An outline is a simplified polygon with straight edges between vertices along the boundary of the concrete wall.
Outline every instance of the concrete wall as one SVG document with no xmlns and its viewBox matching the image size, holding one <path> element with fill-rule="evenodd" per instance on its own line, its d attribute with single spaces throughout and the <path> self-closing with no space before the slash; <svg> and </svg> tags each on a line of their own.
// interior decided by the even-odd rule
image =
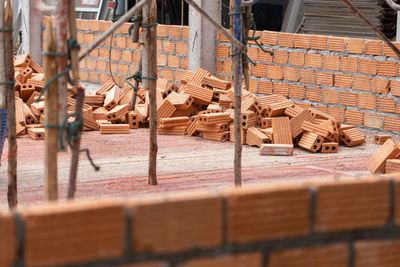
<svg viewBox="0 0 400 267">
<path fill-rule="evenodd" d="M 324 179 L 304 184 L 283 184 L 229 191 L 196 193 L 151 199 L 63 203 L 58 205 L 50 204 L 20 209 L 14 212 L 0 212 L 0 266 L 10 266 L 15 262 L 24 263 L 26 267 L 44 266 L 98 266 L 163 267 L 318 267 L 322 266 L 349 267 L 372 267 L 397 266 L 400 261 L 400 178 L 348 178 L 342 177 L 335 179 Z"/>
</svg>

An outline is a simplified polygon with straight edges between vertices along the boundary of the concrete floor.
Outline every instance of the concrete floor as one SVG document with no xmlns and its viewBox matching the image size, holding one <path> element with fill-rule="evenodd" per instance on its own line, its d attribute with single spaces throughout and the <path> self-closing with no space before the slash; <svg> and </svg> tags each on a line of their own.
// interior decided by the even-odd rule
<svg viewBox="0 0 400 267">
<path fill-rule="evenodd" d="M 95 172 L 83 152 L 81 153 L 78 176 L 77 199 L 109 197 L 140 197 L 201 189 L 214 190 L 221 188 L 233 187 L 233 159 L 234 145 L 230 142 L 221 142 L 206 140 L 200 137 L 158 135 L 159 150 L 158 157 L 158 177 L 159 185 L 150 187 L 147 183 L 148 149 L 148 129 L 136 129 L 125 135 L 102 135 L 98 132 L 84 132 L 82 139 L 82 148 L 89 148 L 95 163 L 101 167 L 101 171 Z M 314 177 L 324 178 L 342 174 L 349 175 L 361 175 L 368 174 L 366 163 L 370 156 L 377 150 L 378 146 L 371 143 L 374 132 L 362 130 L 368 136 L 366 144 L 352 148 L 340 146 L 338 154 L 314 154 L 296 147 L 293 157 L 260 156 L 257 147 L 243 146 L 243 186 L 252 186 L 257 184 L 276 183 L 291 181 L 298 183 Z M 43 202 L 44 156 L 44 141 L 36 141 L 24 136 L 18 139 L 18 172 L 19 202 L 22 206 L 30 204 Z M 69 170 L 70 152 L 59 153 L 58 161 L 59 171 L 59 197 L 65 201 Z M 7 159 L 3 156 L 0 168 L 0 207 L 6 207 L 7 169 Z"/>
</svg>

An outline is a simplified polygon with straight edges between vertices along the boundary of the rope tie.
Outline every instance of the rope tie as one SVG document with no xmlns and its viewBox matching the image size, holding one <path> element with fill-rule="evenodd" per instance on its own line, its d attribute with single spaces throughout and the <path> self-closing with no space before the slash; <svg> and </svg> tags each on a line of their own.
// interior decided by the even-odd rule
<svg viewBox="0 0 400 267">
<path fill-rule="evenodd" d="M 2 28 L 1 27 L 0 32 L 13 32 L 14 29 L 12 28 Z"/>
<path fill-rule="evenodd" d="M 12 80 L 14 81 L 4 81 L 0 82 L 0 85 L 14 85 L 16 82 L 16 80 Z"/>
<path fill-rule="evenodd" d="M 132 17 L 130 21 L 132 22 L 131 26 L 130 26 L 128 31 L 130 36 L 131 34 L 132 36 L 132 32 L 135 24 L 136 23 L 140 21 L 142 21 L 143 17 L 143 16 L 139 14 L 137 15 L 133 17 Z"/>
</svg>

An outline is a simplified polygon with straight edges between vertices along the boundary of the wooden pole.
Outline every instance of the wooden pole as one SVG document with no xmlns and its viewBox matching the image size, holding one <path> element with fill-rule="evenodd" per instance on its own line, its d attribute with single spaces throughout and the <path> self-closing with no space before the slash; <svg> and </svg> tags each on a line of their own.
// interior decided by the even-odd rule
<svg viewBox="0 0 400 267">
<path fill-rule="evenodd" d="M 9 153 L 8 160 L 8 201 L 9 207 L 16 207 L 18 203 L 17 198 L 17 152 L 16 129 L 15 106 L 15 92 L 13 84 L 6 84 L 7 92 L 7 116 L 8 138 L 8 149 Z M 4 35 L 5 69 L 6 73 L 5 77 L 7 81 L 14 81 L 13 44 L 13 31 L 7 31 Z M 4 12 L 4 28 L 8 29 L 12 29 L 13 25 L 13 12 L 11 4 L 11 1 L 7 1 L 7 5 Z M 3 0 L 1 4 L 4 4 Z"/>
<path fill-rule="evenodd" d="M 5 64 L 4 57 L 5 53 L 4 46 L 4 32 L 0 32 L 0 56 L 3 60 L 0 61 L 0 81 L 2 82 L 6 81 L 5 70 Z M 7 112 L 7 91 L 6 84 L 0 84 L 0 114 L 6 114 Z M 0 5 L 0 18 L 4 17 L 4 5 Z M 0 167 L 1 165 L 2 145 L 4 144 L 0 143 Z M 3 29 L 4 27 L 4 20 L 0 19 L 0 28 Z M 0 118 L 0 124 L 1 122 L 1 116 Z M 1 140 L 0 140 L 1 143 L 3 141 Z M 0 128 L 1 130 L 1 125 Z"/>
<path fill-rule="evenodd" d="M 384 34 L 367 19 L 354 5 L 347 0 L 342 0 L 342 1 L 356 16 L 360 18 L 360 20 L 368 26 L 370 27 L 370 28 L 377 36 L 379 38 L 387 44 L 396 54 L 400 59 L 400 51 Z"/>
<path fill-rule="evenodd" d="M 50 127 L 46 127 L 45 132 L 45 197 L 47 201 L 56 200 L 58 196 L 57 187 L 57 162 L 58 140 L 58 128 Z M 46 91 L 45 111 L 46 123 L 49 125 L 58 125 L 58 93 L 57 84 L 54 82 L 49 85 Z M 43 55 L 43 63 L 45 74 L 45 81 L 47 82 L 57 74 L 57 57 L 49 55 Z M 48 21 L 45 32 L 44 43 L 44 52 L 48 52 L 52 53 L 56 52 L 56 46 L 51 22 Z"/>
<path fill-rule="evenodd" d="M 132 35 L 132 42 L 135 43 L 139 43 L 139 33 L 141 22 L 137 21 L 138 22 L 135 22 Z M 135 83 L 136 91 L 133 92 L 130 107 L 129 105 L 129 110 L 131 111 L 135 110 L 135 106 L 136 102 L 137 91 L 139 87 L 139 81 L 135 80 Z M 140 71 L 142 71 L 142 54 L 141 52 L 138 69 Z M 142 16 L 142 10 L 135 12 L 135 16 Z M 137 3 L 137 2 L 138 1 L 134 2 Z"/>
<path fill-rule="evenodd" d="M 58 53 L 64 54 L 68 53 L 68 45 L 67 41 L 68 37 L 68 4 L 69 0 L 58 0 L 56 7 L 56 48 Z M 58 120 L 62 124 L 67 115 L 68 104 L 67 101 L 68 94 L 66 74 L 62 76 L 57 79 L 58 87 Z M 66 70 L 68 66 L 68 56 L 57 56 L 58 63 L 58 74 Z M 67 144 L 66 131 L 62 135 L 64 144 Z"/>
<path fill-rule="evenodd" d="M 246 53 L 243 53 L 242 55 L 243 67 L 243 73 L 245 81 L 246 90 L 249 90 L 250 83 L 249 80 L 249 65 L 247 57 L 247 45 L 248 41 L 246 39 L 244 43 L 246 47 Z M 250 26 L 248 22 L 251 16 L 252 8 L 253 7 L 249 6 L 245 8 L 246 12 L 244 15 L 243 26 L 243 36 L 248 37 L 249 31 Z"/>
<path fill-rule="evenodd" d="M 71 61 L 73 81 L 76 87 L 75 112 L 78 114 L 82 114 L 83 103 L 84 99 L 84 90 L 80 84 L 79 79 L 79 70 L 78 49 L 74 48 L 71 51 Z M 66 196 L 70 199 L 73 199 L 75 195 L 78 168 L 80 149 L 80 138 L 73 141 L 72 144 L 72 155 L 70 171 L 69 182 L 68 195 Z M 77 40 L 77 35 L 75 13 L 75 1 L 69 1 L 68 15 L 69 19 L 69 29 L 71 38 Z"/>
<path fill-rule="evenodd" d="M 157 26 L 150 26 L 157 22 L 157 5 L 156 0 L 151 0 L 148 4 L 143 7 L 143 16 L 144 38 L 143 59 L 143 76 L 149 78 L 157 76 Z M 149 184 L 156 185 L 157 181 L 156 164 L 158 147 L 157 146 L 157 117 L 156 94 L 156 80 L 144 78 L 142 83 L 144 88 L 149 89 L 150 105 L 150 116 L 149 120 L 150 136 L 150 145 L 148 179 Z M 148 28 L 144 26 L 149 25 Z"/>
<path fill-rule="evenodd" d="M 134 16 L 135 12 L 142 9 L 145 4 L 151 0 L 142 0 L 138 3 L 127 12 L 105 32 L 99 36 L 99 38 L 95 40 L 92 44 L 79 54 L 79 59 L 80 61 L 86 57 L 90 52 L 98 46 L 109 36 L 117 29 L 121 26 L 127 21 L 131 19 L 132 16 Z"/>
<path fill-rule="evenodd" d="M 233 53 L 232 60 L 232 69 L 234 85 L 234 130 L 235 144 L 234 167 L 234 174 L 235 186 L 239 187 L 242 183 L 241 170 L 242 150 L 241 137 L 241 124 L 240 120 L 241 110 L 242 80 L 242 54 L 240 50 L 235 47 L 232 42 L 232 49 Z M 233 0 L 233 10 L 231 10 L 235 13 L 233 16 L 233 33 L 236 40 L 242 41 L 242 13 L 240 13 L 241 9 L 241 0 Z"/>
</svg>

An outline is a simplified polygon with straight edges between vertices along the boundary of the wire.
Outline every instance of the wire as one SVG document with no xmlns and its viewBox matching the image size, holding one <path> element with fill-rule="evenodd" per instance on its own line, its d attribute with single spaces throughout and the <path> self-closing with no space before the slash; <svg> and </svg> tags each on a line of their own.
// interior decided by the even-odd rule
<svg viewBox="0 0 400 267">
<path fill-rule="evenodd" d="M 116 82 L 112 73 L 111 56 L 112 46 L 113 38 L 114 34 L 112 33 L 111 35 L 109 49 L 109 58 L 108 63 L 109 73 L 115 85 L 119 86 Z"/>
</svg>

